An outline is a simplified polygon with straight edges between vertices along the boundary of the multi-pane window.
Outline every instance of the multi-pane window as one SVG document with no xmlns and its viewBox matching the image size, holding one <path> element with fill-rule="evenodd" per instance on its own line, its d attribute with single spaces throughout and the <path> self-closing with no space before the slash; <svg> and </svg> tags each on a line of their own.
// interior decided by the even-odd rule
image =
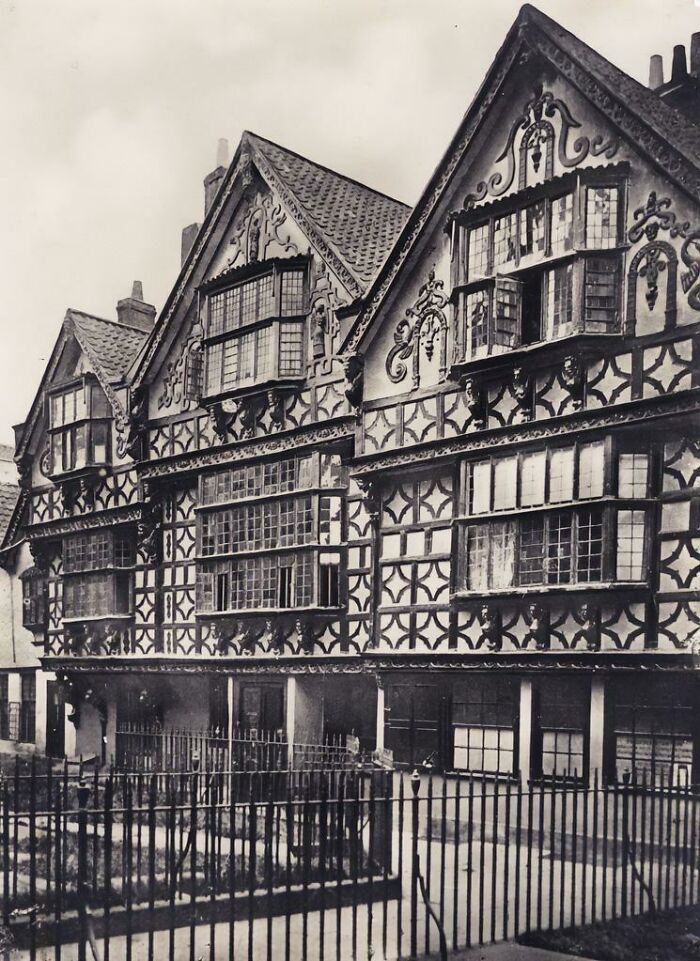
<svg viewBox="0 0 700 961">
<path fill-rule="evenodd" d="M 64 578 L 63 599 L 64 617 L 68 619 L 86 619 L 127 615 L 131 613 L 131 592 L 132 582 L 130 573 L 96 573 L 79 575 Z"/>
<path fill-rule="evenodd" d="M 560 197 L 553 199 L 551 203 L 551 252 L 553 256 L 562 256 L 573 249 L 574 232 L 573 203 L 574 196 L 571 192 Z"/>
<path fill-rule="evenodd" d="M 532 507 L 547 503 L 555 504 L 578 499 L 588 499 L 602 497 L 604 490 L 605 447 L 603 441 L 587 444 L 526 453 L 516 456 L 496 457 L 468 464 L 466 472 L 467 492 L 467 513 L 473 515 L 522 507 Z M 575 484 L 575 466 L 578 462 L 578 484 Z"/>
<path fill-rule="evenodd" d="M 535 254 L 544 256 L 546 252 L 546 222 L 545 201 L 540 201 L 520 211 L 520 258 Z"/>
<path fill-rule="evenodd" d="M 456 685 L 453 691 L 453 730 L 454 752 L 453 765 L 456 770 L 468 770 L 476 773 L 511 774 L 515 768 L 515 749 L 516 687 L 509 679 L 488 677 L 483 675 Z"/>
<path fill-rule="evenodd" d="M 619 283 L 620 265 L 617 257 L 587 257 L 584 263 L 584 297 L 583 309 L 585 329 L 592 332 L 604 333 L 617 329 L 619 316 Z"/>
<path fill-rule="evenodd" d="M 41 628 L 45 626 L 47 615 L 47 603 L 48 581 L 47 575 L 36 568 L 32 568 L 21 575 L 23 602 L 23 626 L 29 628 Z"/>
<path fill-rule="evenodd" d="M 545 303 L 545 327 L 548 338 L 556 338 L 573 332 L 573 266 L 571 262 L 548 270 L 545 274 L 545 289 L 544 293 Z"/>
<path fill-rule="evenodd" d="M 304 344 L 305 320 L 279 322 L 281 317 L 300 317 L 307 312 L 306 270 L 298 267 L 292 269 L 277 269 L 224 290 L 208 294 L 206 337 L 204 352 L 206 357 L 205 394 L 210 395 L 280 377 L 299 376 L 303 373 L 305 358 Z"/>
<path fill-rule="evenodd" d="M 697 782 L 697 776 L 694 769 L 694 739 L 696 710 L 694 691 L 676 678 L 670 679 L 660 677 L 648 678 L 638 676 L 632 681 L 619 680 L 610 686 L 607 695 L 612 703 L 613 739 L 612 775 L 620 780 L 626 770 L 638 781 L 646 780 L 648 784 L 684 786 Z"/>
<path fill-rule="evenodd" d="M 469 232 L 468 245 L 467 271 L 469 280 L 474 280 L 485 276 L 488 272 L 489 226 L 489 224 L 484 224 L 474 228 Z"/>
<path fill-rule="evenodd" d="M 524 516 L 517 519 L 469 525 L 465 528 L 464 561 L 464 587 L 472 592 L 524 586 L 598 582 L 602 580 L 603 552 L 602 509 L 553 512 Z"/>
<path fill-rule="evenodd" d="M 466 257 L 460 285 L 461 337 L 458 360 L 468 361 L 524 344 L 567 336 L 576 332 L 607 333 L 619 331 L 621 266 L 619 254 L 608 253 L 619 246 L 623 196 L 619 185 L 587 185 L 574 175 L 575 188 L 555 197 L 546 197 L 514 210 L 495 213 L 488 222 L 466 228 Z M 505 294 L 497 285 L 507 278 L 515 285 Z M 577 230 L 575 211 L 584 211 L 583 222 Z M 466 286 L 478 283 L 480 291 Z M 549 258 L 558 258 L 559 263 L 548 263 Z M 499 318 L 506 319 L 499 328 Z"/>
<path fill-rule="evenodd" d="M 63 541 L 63 561 L 65 574 L 63 588 L 64 617 L 70 619 L 129 615 L 132 605 L 132 569 L 135 563 L 135 545 L 133 537 L 128 530 L 112 529 L 94 531 L 66 536 Z"/>
<path fill-rule="evenodd" d="M 206 506 L 260 496 L 266 497 L 312 487 L 314 483 L 314 467 L 312 455 L 303 455 L 280 460 L 254 464 L 238 468 L 231 468 L 204 475 L 201 482 L 201 504 Z M 339 457 L 327 454 L 322 464 L 336 467 L 333 476 L 337 483 L 323 486 L 341 486 L 342 480 Z M 325 470 L 326 477 L 331 466 L 327 466 Z"/>
<path fill-rule="evenodd" d="M 494 219 L 493 228 L 493 261 L 494 269 L 498 269 L 515 262 L 518 231 L 518 214 L 514 212 Z"/>
<path fill-rule="evenodd" d="M 648 489 L 649 455 L 645 453 L 620 453 L 618 459 L 618 497 L 643 498 L 647 497 Z"/>
<path fill-rule="evenodd" d="M 197 610 L 200 614 L 261 608 L 282 609 L 313 606 L 336 607 L 339 602 L 340 549 L 342 538 L 342 500 L 339 492 L 326 493 L 344 485 L 344 474 L 338 455 L 328 453 L 300 456 L 217 471 L 202 478 L 199 497 L 204 508 L 198 512 Z"/>
<path fill-rule="evenodd" d="M 619 188 L 615 187 L 598 186 L 586 188 L 586 246 L 590 248 L 608 248 L 615 247 L 618 243 Z"/>
<path fill-rule="evenodd" d="M 534 757 L 534 772 L 539 775 L 565 778 L 584 777 L 586 770 L 586 751 L 590 696 L 588 686 L 579 680 L 555 677 L 540 685 L 537 694 L 537 714 L 536 718 L 540 755 Z"/>
<path fill-rule="evenodd" d="M 102 390 L 96 383 L 83 383 L 79 385 L 52 395 L 49 400 L 49 430 L 52 474 L 58 474 L 82 469 L 87 466 L 104 464 L 108 461 L 109 447 L 109 420 L 111 414 L 107 400 Z"/>
<path fill-rule="evenodd" d="M 129 534 L 111 530 L 98 530 L 65 537 L 63 543 L 63 554 L 64 572 L 71 573 L 98 570 L 111 567 L 132 567 L 135 562 L 135 552 L 133 539 Z"/>
<path fill-rule="evenodd" d="M 32 671 L 21 675 L 19 735 L 19 742 L 34 743 L 36 738 L 36 673 Z"/>
<path fill-rule="evenodd" d="M 617 514 L 617 579 L 623 581 L 638 581 L 644 579 L 645 545 L 645 510 L 620 510 Z"/>
</svg>

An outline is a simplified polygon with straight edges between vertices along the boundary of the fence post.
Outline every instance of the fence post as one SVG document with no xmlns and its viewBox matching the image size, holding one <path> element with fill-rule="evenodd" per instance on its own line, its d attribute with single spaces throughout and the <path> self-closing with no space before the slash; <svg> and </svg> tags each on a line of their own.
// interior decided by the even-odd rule
<svg viewBox="0 0 700 961">
<path fill-rule="evenodd" d="M 417 957 L 418 901 L 419 854 L 418 849 L 419 817 L 419 792 L 421 780 L 420 774 L 416 768 L 412 774 L 410 780 L 412 792 L 412 863 L 410 908 L 411 912 L 410 925 L 410 955 L 413 959 Z"/>
<path fill-rule="evenodd" d="M 90 791 L 89 785 L 81 779 L 77 788 L 78 812 L 78 861 L 77 884 L 79 925 L 78 961 L 86 961 L 86 946 L 88 938 L 87 912 L 88 864 L 88 843 L 87 836 L 88 816 L 87 807 Z"/>
</svg>

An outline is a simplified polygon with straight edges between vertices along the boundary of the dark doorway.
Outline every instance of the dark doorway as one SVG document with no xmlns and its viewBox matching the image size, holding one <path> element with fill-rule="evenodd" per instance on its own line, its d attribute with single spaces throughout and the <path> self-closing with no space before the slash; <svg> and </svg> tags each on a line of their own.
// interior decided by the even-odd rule
<svg viewBox="0 0 700 961">
<path fill-rule="evenodd" d="M 48 681 L 47 686 L 46 748 L 46 754 L 52 757 L 65 757 L 65 693 L 62 685 L 55 681 Z"/>
<path fill-rule="evenodd" d="M 391 683 L 387 684 L 385 707 L 385 746 L 393 752 L 395 761 L 413 766 L 428 762 L 437 769 L 443 769 L 450 754 L 449 735 L 449 696 L 437 682 L 418 682 L 409 683 Z"/>
<path fill-rule="evenodd" d="M 284 689 L 282 685 L 272 684 L 241 684 L 239 723 L 243 729 L 269 732 L 274 731 L 282 731 L 284 727 Z"/>
</svg>

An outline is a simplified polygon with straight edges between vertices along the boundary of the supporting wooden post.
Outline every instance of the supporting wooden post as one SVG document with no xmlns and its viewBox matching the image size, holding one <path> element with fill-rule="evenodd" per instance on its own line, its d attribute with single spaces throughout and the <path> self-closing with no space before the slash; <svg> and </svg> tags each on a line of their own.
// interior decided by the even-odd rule
<svg viewBox="0 0 700 961">
<path fill-rule="evenodd" d="M 589 783 L 593 784 L 596 770 L 598 773 L 598 783 L 603 783 L 604 767 L 605 715 L 605 682 L 604 678 L 594 676 L 591 682 L 589 736 Z"/>
<path fill-rule="evenodd" d="M 532 711 L 533 707 L 533 698 L 532 681 L 528 678 L 522 678 L 520 684 L 519 713 L 519 749 L 518 753 L 521 782 L 523 786 L 527 785 L 531 772 L 531 752 L 533 721 Z"/>
<path fill-rule="evenodd" d="M 384 749 L 385 745 L 384 735 L 385 713 L 385 687 L 384 680 L 380 675 L 376 675 L 377 689 L 376 727 L 376 750 L 380 751 Z"/>
</svg>

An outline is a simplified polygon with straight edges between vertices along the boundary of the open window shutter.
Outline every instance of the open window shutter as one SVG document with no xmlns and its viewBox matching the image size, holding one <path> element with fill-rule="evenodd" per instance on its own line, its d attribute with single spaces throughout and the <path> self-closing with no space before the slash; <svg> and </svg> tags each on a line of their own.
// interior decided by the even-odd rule
<svg viewBox="0 0 700 961">
<path fill-rule="evenodd" d="M 522 320 L 522 297 L 523 283 L 512 278 L 498 275 L 495 282 L 495 292 L 493 306 L 492 346 L 511 348 L 519 345 Z"/>
<path fill-rule="evenodd" d="M 186 399 L 198 402 L 203 392 L 203 382 L 204 360 L 202 348 L 194 345 L 189 351 L 186 358 L 184 384 L 184 395 Z"/>
</svg>

